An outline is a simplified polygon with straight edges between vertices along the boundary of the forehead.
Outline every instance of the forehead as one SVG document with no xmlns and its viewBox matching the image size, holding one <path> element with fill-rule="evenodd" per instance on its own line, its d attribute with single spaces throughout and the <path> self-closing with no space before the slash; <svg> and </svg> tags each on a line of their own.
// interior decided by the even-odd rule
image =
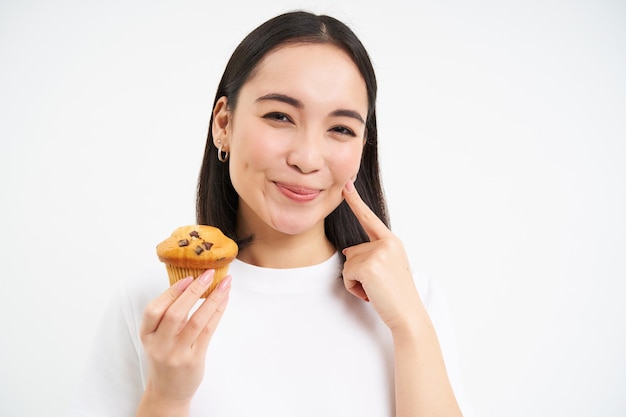
<svg viewBox="0 0 626 417">
<path fill-rule="evenodd" d="M 332 43 L 316 42 L 309 42 L 304 41 L 300 42 L 287 42 L 279 45 L 268 51 L 259 61 L 254 69 L 253 74 L 257 72 L 265 65 L 269 62 L 276 60 L 288 60 L 299 55 L 322 54 L 322 53 L 333 54 L 338 56 L 342 56 L 354 64 L 347 52 L 340 47 Z M 355 64 L 355 68 L 358 72 L 358 69 Z"/>
<path fill-rule="evenodd" d="M 357 100 L 367 106 L 367 91 L 365 81 L 358 68 L 349 55 L 343 49 L 331 44 L 305 43 L 295 43 L 281 46 L 269 52 L 259 63 L 242 89 L 254 90 L 258 93 L 276 92 L 318 96 L 316 97 L 337 98 L 342 96 L 346 99 Z"/>
</svg>

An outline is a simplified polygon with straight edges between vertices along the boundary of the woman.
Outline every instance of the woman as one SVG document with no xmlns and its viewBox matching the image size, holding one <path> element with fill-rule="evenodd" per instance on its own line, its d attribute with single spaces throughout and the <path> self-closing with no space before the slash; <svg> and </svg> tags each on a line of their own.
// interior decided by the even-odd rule
<svg viewBox="0 0 626 417">
<path fill-rule="evenodd" d="M 333 18 L 295 11 L 271 19 L 250 33 L 234 51 L 217 90 L 198 187 L 197 222 L 217 226 L 241 245 L 229 275 L 205 301 L 198 299 L 213 279 L 211 269 L 195 280 L 183 280 L 158 295 L 152 278 L 125 284 L 126 300 L 120 302 L 117 324 L 113 318 L 105 333 L 108 344 L 101 345 L 99 368 L 91 370 L 79 409 L 89 409 L 90 415 L 184 416 L 233 416 L 256 415 L 289 416 L 461 416 L 433 323 L 422 299 L 438 310 L 435 294 L 427 282 L 414 279 L 402 244 L 389 229 L 377 160 L 376 79 L 367 53 L 351 30 Z"/>
</svg>

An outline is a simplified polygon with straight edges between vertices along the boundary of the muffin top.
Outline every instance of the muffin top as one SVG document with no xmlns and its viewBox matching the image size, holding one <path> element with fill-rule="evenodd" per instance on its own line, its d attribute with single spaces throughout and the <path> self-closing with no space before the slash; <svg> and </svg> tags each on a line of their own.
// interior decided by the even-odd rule
<svg viewBox="0 0 626 417">
<path fill-rule="evenodd" d="M 236 242 L 224 235 L 220 229 L 212 226 L 204 225 L 189 225 L 179 227 L 166 239 L 157 245 L 157 255 L 160 261 L 174 266 L 188 268 L 218 268 L 227 265 L 232 262 L 239 252 Z"/>
</svg>

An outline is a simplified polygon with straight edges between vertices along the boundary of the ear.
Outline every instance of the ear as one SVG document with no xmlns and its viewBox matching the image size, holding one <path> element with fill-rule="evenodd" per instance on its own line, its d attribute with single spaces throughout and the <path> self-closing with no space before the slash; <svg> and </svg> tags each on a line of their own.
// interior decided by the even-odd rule
<svg viewBox="0 0 626 417">
<path fill-rule="evenodd" d="M 226 145 L 227 143 L 228 132 L 230 128 L 231 117 L 232 113 L 228 107 L 228 100 L 225 96 L 221 96 L 217 101 L 213 110 L 212 132 L 214 145 L 218 148 L 222 145 Z M 223 149 L 226 150 L 227 146 Z"/>
</svg>

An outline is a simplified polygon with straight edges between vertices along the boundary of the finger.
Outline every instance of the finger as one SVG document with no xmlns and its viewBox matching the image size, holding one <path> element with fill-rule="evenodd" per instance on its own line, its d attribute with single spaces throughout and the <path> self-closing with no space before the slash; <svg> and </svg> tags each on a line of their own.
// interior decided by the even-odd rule
<svg viewBox="0 0 626 417">
<path fill-rule="evenodd" d="M 203 341 L 206 339 L 207 344 L 213 334 L 226 307 L 226 303 L 230 291 L 231 275 L 227 275 L 211 293 L 198 309 L 192 314 L 184 329 L 181 333 L 181 342 L 185 345 L 191 345 L 199 342 L 201 346 Z M 200 338 L 205 335 L 204 339 Z"/>
<path fill-rule="evenodd" d="M 361 198 L 354 186 L 353 182 L 349 180 L 344 187 L 343 192 L 344 198 L 359 222 L 371 240 L 377 240 L 383 238 L 391 233 L 387 227 L 366 204 Z"/>
<path fill-rule="evenodd" d="M 171 305 L 164 314 L 158 327 L 158 331 L 163 334 L 172 337 L 179 332 L 188 319 L 190 311 L 210 285 L 213 279 L 214 273 L 214 269 L 208 269 L 196 278 Z"/>
<path fill-rule="evenodd" d="M 193 281 L 193 277 L 189 276 L 177 282 L 169 288 L 158 297 L 150 302 L 147 306 L 144 311 L 141 327 L 141 334 L 149 334 L 154 332 L 158 327 L 166 311 L 180 296 L 189 286 Z"/>
<path fill-rule="evenodd" d="M 347 291 L 353 295 L 365 301 L 370 301 L 362 285 L 359 281 L 347 279 L 344 279 L 344 285 Z"/>
<path fill-rule="evenodd" d="M 200 349 L 206 351 L 209 343 L 226 309 L 227 304 L 229 299 L 229 295 L 227 294 L 223 301 L 219 304 L 214 315 L 211 318 L 203 330 L 198 336 L 196 340 L 193 345 L 193 349 Z"/>
</svg>

